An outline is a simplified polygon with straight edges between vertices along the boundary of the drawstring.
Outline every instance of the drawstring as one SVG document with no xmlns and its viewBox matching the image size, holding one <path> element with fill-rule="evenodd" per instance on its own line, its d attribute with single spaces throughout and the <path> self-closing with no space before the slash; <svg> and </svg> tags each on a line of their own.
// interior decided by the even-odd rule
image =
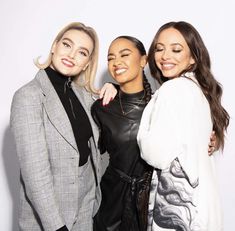
<svg viewBox="0 0 235 231">
<path fill-rule="evenodd" d="M 70 106 L 74 119 L 76 119 L 76 116 L 74 112 L 74 109 L 71 98 L 70 99 L 69 93 L 67 94 L 67 89 L 68 87 L 71 91 L 72 89 L 71 85 L 72 81 L 70 76 L 68 79 L 64 84 L 64 94 L 66 94 L 68 95 L 68 99 L 69 99 Z"/>
<path fill-rule="evenodd" d="M 71 77 L 67 78 L 69 79 L 64 83 L 64 93 L 65 95 L 67 91 L 66 90 L 67 86 L 70 90 L 71 89 L 71 85 L 72 81 L 71 82 Z"/>
</svg>

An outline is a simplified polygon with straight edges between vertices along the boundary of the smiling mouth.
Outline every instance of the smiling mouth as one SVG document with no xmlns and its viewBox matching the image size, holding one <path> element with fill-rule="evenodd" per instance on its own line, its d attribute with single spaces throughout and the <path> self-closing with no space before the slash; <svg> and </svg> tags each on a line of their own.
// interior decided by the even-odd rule
<svg viewBox="0 0 235 231">
<path fill-rule="evenodd" d="M 66 66 L 69 67 L 73 67 L 74 65 L 74 63 L 66 59 L 62 59 L 62 63 Z"/>
<path fill-rule="evenodd" d="M 115 74 L 120 75 L 124 73 L 124 71 L 125 73 L 127 69 L 123 68 L 115 70 Z"/>
<path fill-rule="evenodd" d="M 176 65 L 169 63 L 165 63 L 167 64 L 162 64 L 161 63 L 162 69 L 167 70 L 171 69 Z"/>
</svg>

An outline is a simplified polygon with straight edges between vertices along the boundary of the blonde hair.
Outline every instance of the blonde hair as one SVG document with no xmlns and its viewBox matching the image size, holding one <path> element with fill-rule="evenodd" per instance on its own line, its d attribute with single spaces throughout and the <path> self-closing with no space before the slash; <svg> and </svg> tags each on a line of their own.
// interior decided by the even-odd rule
<svg viewBox="0 0 235 231">
<path fill-rule="evenodd" d="M 63 36 L 67 31 L 72 30 L 77 30 L 81 31 L 85 33 L 92 39 L 94 46 L 93 50 L 91 54 L 89 64 L 87 68 L 76 76 L 75 78 L 75 82 L 79 85 L 84 87 L 90 92 L 97 93 L 97 91 L 94 87 L 94 81 L 96 74 L 98 62 L 98 55 L 99 43 L 97 34 L 95 30 L 91 27 L 86 26 L 85 24 L 78 22 L 73 22 L 64 27 L 57 35 L 52 44 L 49 55 L 44 63 L 39 63 L 40 56 L 35 59 L 34 62 L 36 66 L 40 69 L 44 69 L 51 65 L 52 59 L 52 50 L 53 46 L 56 42 L 60 41 Z"/>
</svg>

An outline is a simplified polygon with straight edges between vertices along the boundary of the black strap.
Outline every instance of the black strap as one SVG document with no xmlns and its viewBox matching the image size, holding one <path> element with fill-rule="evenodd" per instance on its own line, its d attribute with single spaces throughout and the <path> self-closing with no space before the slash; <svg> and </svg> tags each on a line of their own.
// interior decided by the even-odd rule
<svg viewBox="0 0 235 231">
<path fill-rule="evenodd" d="M 131 187 L 131 192 L 132 196 L 134 194 L 136 189 L 136 185 L 143 182 L 145 179 L 145 177 L 132 177 L 128 175 L 124 172 L 119 169 L 116 168 L 112 166 L 109 166 L 109 169 L 117 175 L 125 182 L 129 183 Z"/>
</svg>

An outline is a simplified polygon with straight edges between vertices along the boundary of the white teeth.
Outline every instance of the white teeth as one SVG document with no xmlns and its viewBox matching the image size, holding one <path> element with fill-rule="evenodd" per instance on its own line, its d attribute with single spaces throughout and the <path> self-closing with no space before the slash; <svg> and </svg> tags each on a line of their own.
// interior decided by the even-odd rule
<svg viewBox="0 0 235 231">
<path fill-rule="evenodd" d="M 161 66 L 169 68 L 174 66 L 174 64 L 164 64 Z"/>
<path fill-rule="evenodd" d="M 125 72 L 127 70 L 125 69 L 119 69 L 114 72 L 117 74 L 121 74 Z"/>
</svg>

